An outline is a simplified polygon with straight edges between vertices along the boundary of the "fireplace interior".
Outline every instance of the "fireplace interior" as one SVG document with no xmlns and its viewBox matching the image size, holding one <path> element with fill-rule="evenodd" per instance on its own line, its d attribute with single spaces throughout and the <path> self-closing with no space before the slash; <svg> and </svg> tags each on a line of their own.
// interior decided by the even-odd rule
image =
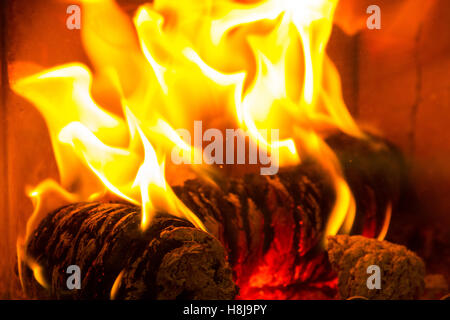
<svg viewBox="0 0 450 320">
<path fill-rule="evenodd" d="M 240 65 L 250 66 L 249 79 L 259 75 L 252 48 L 272 43 L 282 48 L 281 33 L 291 11 L 307 9 L 289 7 L 280 13 L 250 24 L 245 13 L 241 24 L 230 31 L 231 47 L 208 54 L 202 29 L 179 26 L 176 22 L 199 19 L 203 1 L 186 1 L 178 6 L 171 1 L 109 0 L 95 9 L 75 1 L 81 8 L 81 29 L 67 28 L 69 2 L 53 0 L 31 1 L 1 1 L 0 216 L 0 299 L 347 299 L 356 296 L 373 299 L 440 299 L 449 293 L 450 275 L 450 49 L 450 3 L 446 0 L 377 0 L 381 15 L 381 29 L 369 29 L 366 24 L 372 0 L 339 0 L 331 15 L 318 18 L 323 32 L 311 32 L 312 43 L 324 42 L 326 57 L 312 55 L 312 75 L 323 70 L 314 64 L 321 59 L 333 111 L 325 110 L 335 124 L 310 116 L 297 120 L 293 114 L 275 114 L 270 125 L 281 129 L 299 125 L 298 150 L 306 150 L 300 161 L 285 158 L 280 149 L 280 170 L 273 176 L 260 175 L 260 165 L 241 164 L 174 166 L 167 157 L 165 177 L 154 173 L 150 184 L 143 173 L 155 154 L 156 164 L 161 164 L 159 149 L 149 135 L 139 128 L 141 120 L 132 109 L 142 69 L 134 62 L 144 60 L 155 71 L 154 82 L 165 82 L 158 77 L 178 63 L 184 43 L 177 44 L 179 33 L 197 39 L 198 53 L 182 51 L 199 66 L 199 74 L 212 77 L 216 86 L 230 87 L 228 73 L 237 72 Z M 88 89 L 93 101 L 122 121 L 132 144 L 141 141 L 142 163 L 140 190 L 151 185 L 149 204 L 141 206 L 145 197 L 137 199 L 132 191 L 109 186 L 102 179 L 77 169 L 79 164 L 57 147 L 56 138 L 69 139 L 74 146 L 85 136 L 76 136 L 75 125 L 65 127 L 64 135 L 59 135 L 65 116 L 71 117 L 69 101 L 82 101 L 83 82 L 76 82 L 87 74 L 79 70 L 91 70 L 93 85 Z M 181 114 L 186 114 L 189 131 L 194 120 L 202 120 L 206 129 L 236 128 L 237 123 L 222 90 L 219 97 L 207 90 L 189 65 L 180 64 L 176 72 L 188 74 L 174 86 L 176 94 L 170 94 L 171 82 L 167 86 L 171 102 L 182 105 L 183 112 L 158 110 L 175 130 L 182 124 Z M 379 264 L 388 278 L 403 274 L 411 284 L 383 282 L 389 293 L 368 293 L 357 284 L 359 263 Z M 307 41 L 301 31 L 299 40 L 292 41 L 286 65 L 269 64 L 260 78 L 282 71 L 289 75 L 296 68 L 308 73 L 306 53 L 296 60 L 295 54 Z M 44 84 L 20 79 L 76 62 L 69 74 L 52 76 L 74 78 L 69 84 L 51 80 Z M 58 287 L 66 283 L 65 267 L 81 263 L 82 289 L 73 291 Z M 269 84 L 277 92 L 280 82 L 290 90 L 288 95 L 306 95 L 287 76 Z M 144 24 L 154 18 L 161 13 L 163 36 L 160 44 L 151 42 L 161 35 Z M 46 113 L 32 100 L 37 94 L 54 103 L 52 111 Z M 258 8 L 258 0 L 226 0 L 236 6 Z M 110 69 L 100 67 L 126 51 L 126 55 Z M 353 210 L 354 214 L 338 215 L 336 202 Z M 265 104 L 265 89 L 248 96 Z M 259 87 L 249 80 L 243 84 L 243 93 Z M 122 170 L 113 166 L 121 160 L 119 151 L 107 174 Z M 91 149 L 87 143 L 79 153 L 89 158 Z M 67 87 L 80 89 L 71 95 L 60 95 Z M 105 145 L 114 140 L 120 129 L 114 128 Z M 148 48 L 158 58 L 150 59 L 141 48 Z M 90 168 L 105 169 L 96 158 Z M 98 192 L 97 184 L 105 184 L 109 191 Z M 293 23 L 285 31 L 288 38 L 295 28 Z M 363 138 L 350 128 L 353 120 Z M 327 40 L 326 22 L 330 19 L 330 36 Z M 316 1 L 333 7 L 334 0 Z M 113 176 L 119 185 L 123 178 L 121 173 Z M 245 127 L 252 127 L 243 110 Z M 202 57 L 216 69 L 198 62 Z M 267 54 L 260 62 L 278 58 Z M 99 114 L 95 112 L 87 115 L 86 122 Z M 345 277 L 345 272 L 354 272 L 352 280 Z M 345 198 L 347 189 L 355 201 Z M 71 170 L 62 172 L 61 162 Z M 337 189 L 340 182 L 349 188 Z M 174 45 L 167 53 L 165 44 Z M 124 100 L 131 106 L 122 109 Z M 308 140 L 311 135 L 319 142 Z"/>
</svg>

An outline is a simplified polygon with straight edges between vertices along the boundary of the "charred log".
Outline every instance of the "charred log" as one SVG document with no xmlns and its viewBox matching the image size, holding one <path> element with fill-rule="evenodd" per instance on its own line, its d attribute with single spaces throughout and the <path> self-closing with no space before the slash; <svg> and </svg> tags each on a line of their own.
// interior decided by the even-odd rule
<svg viewBox="0 0 450 320">
<path fill-rule="evenodd" d="M 358 210 L 357 218 L 351 231 L 356 234 L 362 234 L 368 237 L 375 237 L 380 231 L 381 223 L 389 206 L 396 214 L 391 218 L 403 221 L 405 212 L 410 217 L 412 208 L 416 207 L 416 198 L 412 191 L 411 185 L 408 174 L 408 166 L 401 151 L 391 143 L 382 138 L 368 134 L 365 139 L 357 139 L 341 133 L 333 135 L 326 140 L 339 158 L 344 175 L 353 193 Z"/>
<path fill-rule="evenodd" d="M 137 206 L 121 203 L 106 203 L 96 202 L 73 204 L 59 209 L 48 215 L 41 223 L 29 241 L 27 253 L 42 269 L 47 288 L 43 288 L 35 279 L 33 272 L 27 265 L 23 266 L 23 282 L 28 296 L 36 298 L 67 299 L 108 299 L 112 296 L 118 299 L 232 299 L 237 293 L 222 245 L 212 236 L 196 228 L 185 220 L 162 214 L 156 217 L 144 233 L 140 228 L 140 210 Z M 82 278 L 80 290 L 69 290 L 66 283 L 68 276 L 65 270 L 71 265 L 76 265 L 80 268 Z"/>
<path fill-rule="evenodd" d="M 403 246 L 394 244 L 387 241 L 380 241 L 359 236 L 337 235 L 339 236 L 329 237 L 328 255 L 333 266 L 338 272 L 338 279 L 339 293 L 342 298 L 347 299 L 354 296 L 362 296 L 371 299 L 395 300 L 402 299 L 418 299 L 422 295 L 424 288 L 424 283 L 425 269 L 424 262 L 414 253 Z M 374 282 L 374 287 L 369 287 L 368 270 L 374 273 L 373 267 L 378 268 L 380 275 L 374 274 L 375 277 L 379 276 L 379 283 Z"/>
<path fill-rule="evenodd" d="M 175 194 L 202 220 L 209 231 L 223 243 L 227 250 L 230 262 L 235 272 L 235 278 L 241 291 L 241 296 L 247 298 L 257 298 L 261 288 L 277 288 L 299 283 L 329 280 L 332 275 L 326 256 L 318 247 L 323 234 L 323 229 L 334 198 L 334 193 L 329 180 L 322 174 L 319 166 L 314 163 L 305 163 L 293 168 L 284 168 L 275 176 L 248 175 L 243 178 L 217 180 L 217 185 L 213 185 L 198 179 L 188 181 L 181 187 L 174 187 Z M 282 295 L 276 298 L 287 298 Z"/>
</svg>

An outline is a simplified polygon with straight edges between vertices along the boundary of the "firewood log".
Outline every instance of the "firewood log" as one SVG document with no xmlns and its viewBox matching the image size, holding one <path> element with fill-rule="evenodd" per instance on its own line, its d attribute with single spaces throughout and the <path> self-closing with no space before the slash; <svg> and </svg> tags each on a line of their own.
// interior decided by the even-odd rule
<svg viewBox="0 0 450 320">
<path fill-rule="evenodd" d="M 32 270 L 23 262 L 22 281 L 28 296 L 35 298 L 68 299 L 109 299 L 115 286 L 112 298 L 121 299 L 233 299 L 237 292 L 222 245 L 213 237 L 184 220 L 163 214 L 158 215 L 144 233 L 140 228 L 140 208 L 126 203 L 95 202 L 93 203 L 75 203 L 59 209 L 48 215 L 40 224 L 28 243 L 27 255 L 42 267 L 44 280 L 47 284 L 47 289 L 43 288 L 35 279 Z M 81 271 L 81 289 L 69 290 L 66 284 L 68 276 L 66 270 L 71 265 L 78 265 Z"/>
<path fill-rule="evenodd" d="M 381 226 L 379 221 L 382 221 L 389 205 L 396 214 L 391 217 L 398 222 L 404 221 L 404 214 L 410 216 L 411 212 L 410 208 L 414 208 L 416 200 L 408 174 L 408 166 L 401 151 L 391 143 L 382 138 L 367 133 L 367 139 L 357 139 L 341 133 L 330 136 L 326 141 L 335 152 L 340 161 L 345 178 L 351 189 L 355 199 L 358 212 L 352 231 L 355 234 L 362 234 L 368 237 L 373 237 L 379 234 Z"/>
<path fill-rule="evenodd" d="M 324 223 L 328 217 L 335 196 L 329 180 L 321 171 L 317 163 L 304 163 L 296 167 L 282 168 L 278 174 L 273 176 L 264 176 L 257 174 L 247 175 L 241 178 L 216 179 L 217 185 L 213 185 L 198 179 L 186 181 L 183 186 L 173 188 L 176 194 L 204 223 L 207 229 L 224 244 L 235 273 L 235 278 L 243 296 L 256 298 L 252 292 L 264 287 L 286 286 L 298 282 L 312 282 L 330 276 L 331 271 L 325 255 L 318 248 L 323 233 Z"/>
<path fill-rule="evenodd" d="M 338 279 L 339 293 L 342 298 L 347 299 L 353 296 L 362 296 L 371 299 L 396 299 L 418 299 L 421 295 L 424 289 L 424 283 L 425 269 L 424 262 L 414 253 L 403 246 L 391 243 L 387 241 L 380 241 L 359 236 L 338 235 L 329 237 L 328 248 L 328 252 L 330 260 L 333 266 L 338 272 Z M 368 268 L 374 267 L 379 268 L 379 275 L 373 274 L 379 277 L 379 282 L 378 286 L 370 287 L 368 283 L 371 279 L 368 279 L 375 271 Z"/>
</svg>

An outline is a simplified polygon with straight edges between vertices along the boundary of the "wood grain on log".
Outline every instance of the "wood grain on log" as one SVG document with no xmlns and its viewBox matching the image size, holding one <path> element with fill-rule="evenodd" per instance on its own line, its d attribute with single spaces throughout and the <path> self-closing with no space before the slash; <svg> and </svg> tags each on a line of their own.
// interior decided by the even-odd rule
<svg viewBox="0 0 450 320">
<path fill-rule="evenodd" d="M 241 297 L 250 298 L 260 297 L 257 292 L 266 287 L 278 288 L 296 283 L 313 282 L 324 277 L 330 276 L 330 269 L 324 256 L 317 248 L 323 234 L 323 228 L 334 199 L 334 193 L 327 178 L 322 174 L 319 166 L 314 163 L 305 163 L 299 166 L 281 169 L 277 175 L 265 176 L 254 174 L 240 178 L 219 180 L 217 187 L 197 179 L 186 181 L 183 186 L 174 188 L 175 194 L 202 220 L 209 231 L 223 243 L 228 252 L 230 262 L 235 272 L 235 278 L 241 292 Z"/>
<path fill-rule="evenodd" d="M 44 289 L 34 278 L 32 270 L 23 264 L 23 282 L 28 295 L 36 298 L 69 299 L 109 299 L 113 285 L 116 281 L 115 299 L 173 299 L 177 298 L 200 299 L 232 299 L 236 294 L 236 290 L 223 248 L 215 238 L 193 226 L 190 222 L 163 214 L 158 215 L 144 233 L 140 228 L 140 210 L 137 206 L 121 203 L 110 203 L 96 202 L 72 204 L 59 209 L 48 215 L 41 223 L 28 244 L 27 254 L 43 268 L 45 277 L 49 290 Z M 66 283 L 66 268 L 71 265 L 80 266 L 82 277 L 81 290 L 68 290 Z"/>
</svg>

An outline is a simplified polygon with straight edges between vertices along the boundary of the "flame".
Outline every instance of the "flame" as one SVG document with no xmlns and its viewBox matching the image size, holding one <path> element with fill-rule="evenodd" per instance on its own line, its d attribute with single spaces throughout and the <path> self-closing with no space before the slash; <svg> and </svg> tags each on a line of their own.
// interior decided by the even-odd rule
<svg viewBox="0 0 450 320">
<path fill-rule="evenodd" d="M 377 239 L 381 241 L 382 240 L 386 237 L 389 227 L 391 219 L 392 213 L 392 204 L 390 201 L 387 206 L 385 214 L 385 218 L 382 226 L 378 236 L 377 235 Z"/>
<path fill-rule="evenodd" d="M 336 156 L 324 141 L 325 136 L 336 129 L 357 137 L 363 136 L 343 103 L 339 74 L 324 50 L 331 33 L 334 13 L 338 0 L 217 0 L 189 1 L 159 0 L 140 6 L 131 20 L 113 0 L 83 0 L 82 38 L 85 50 L 92 63 L 93 71 L 81 63 L 66 64 L 16 81 L 12 84 L 13 90 L 34 104 L 46 120 L 61 180 L 41 183 L 31 194 L 37 203 L 25 239 L 40 215 L 63 202 L 87 201 L 98 199 L 109 193 L 142 207 L 142 229 L 147 228 L 156 212 L 163 211 L 186 218 L 198 227 L 204 229 L 202 222 L 175 196 L 166 179 L 166 168 L 172 166 L 166 157 L 175 145 L 190 155 L 201 154 L 201 150 L 187 143 L 175 129 L 189 128 L 196 119 L 222 129 L 230 125 L 247 130 L 259 147 L 279 154 L 279 166 L 298 165 L 305 156 L 316 158 L 333 180 L 336 193 L 336 201 L 325 229 L 324 242 L 328 235 L 350 231 L 355 213 L 355 201 L 343 176 Z M 260 132 L 264 129 L 280 129 L 280 140 L 270 140 Z M 61 201 L 55 204 L 48 201 L 56 191 Z M 93 85 L 97 87 L 95 100 L 92 91 Z M 201 173 L 207 176 L 205 169 L 200 168 Z"/>
<path fill-rule="evenodd" d="M 29 267 L 32 272 L 34 277 L 39 285 L 48 290 L 49 286 L 45 276 L 45 271 L 43 267 L 42 267 L 35 261 L 25 254 L 27 252 L 23 250 L 23 246 L 18 245 L 17 250 L 19 261 L 23 262 Z M 18 270 L 20 283 L 23 289 L 25 288 L 24 283 L 23 285 L 22 270 L 23 266 L 20 262 L 18 265 Z"/>
<path fill-rule="evenodd" d="M 125 271 L 126 270 L 122 270 L 116 278 L 111 289 L 110 294 L 110 300 L 115 300 L 115 299 L 117 295 L 118 290 L 122 280 L 123 275 Z"/>
</svg>

